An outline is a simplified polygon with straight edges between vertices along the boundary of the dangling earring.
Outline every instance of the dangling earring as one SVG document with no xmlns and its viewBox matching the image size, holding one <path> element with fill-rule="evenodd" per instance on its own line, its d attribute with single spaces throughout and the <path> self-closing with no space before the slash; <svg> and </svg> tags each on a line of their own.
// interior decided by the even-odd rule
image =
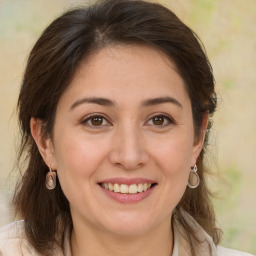
<svg viewBox="0 0 256 256">
<path fill-rule="evenodd" d="M 190 171 L 188 183 L 188 187 L 193 188 L 193 189 L 198 187 L 198 186 L 200 183 L 200 179 L 198 174 L 197 173 L 197 166 L 195 163 L 195 165 L 191 171 Z"/>
<path fill-rule="evenodd" d="M 46 178 L 46 185 L 47 189 L 52 190 L 56 187 L 56 172 L 52 171 L 50 167 L 49 168 L 50 171 L 47 173 Z"/>
</svg>

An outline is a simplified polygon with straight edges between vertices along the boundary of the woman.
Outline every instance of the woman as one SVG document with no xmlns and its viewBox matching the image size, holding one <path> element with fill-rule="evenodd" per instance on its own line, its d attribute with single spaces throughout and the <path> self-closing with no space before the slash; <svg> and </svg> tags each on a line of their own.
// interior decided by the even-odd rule
<svg viewBox="0 0 256 256">
<path fill-rule="evenodd" d="M 215 111 L 217 99 L 214 90 L 214 80 L 210 64 L 195 34 L 170 11 L 160 5 L 141 1 L 110 0 L 85 8 L 69 11 L 54 21 L 43 33 L 35 45 L 29 57 L 19 97 L 18 106 L 22 138 L 20 158 L 26 154 L 28 164 L 22 179 L 16 189 L 14 204 L 18 213 L 23 220 L 3 227 L 0 234 L 0 250 L 3 256 L 20 255 L 148 255 L 174 256 L 223 255 L 249 255 L 217 246 L 220 240 L 220 232 L 215 223 L 215 216 L 205 179 L 206 170 L 203 163 L 211 122 L 209 118 Z"/>
</svg>

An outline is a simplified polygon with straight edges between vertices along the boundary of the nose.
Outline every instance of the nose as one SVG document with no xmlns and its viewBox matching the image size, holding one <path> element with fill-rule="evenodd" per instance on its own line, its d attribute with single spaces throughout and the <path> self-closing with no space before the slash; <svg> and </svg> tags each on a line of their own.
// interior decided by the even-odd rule
<svg viewBox="0 0 256 256">
<path fill-rule="evenodd" d="M 126 170 L 135 170 L 140 168 L 146 164 L 149 159 L 148 153 L 147 153 L 144 141 L 139 127 L 132 126 L 129 126 L 118 129 L 114 136 L 112 147 L 109 157 L 111 163 L 122 168 Z"/>
</svg>

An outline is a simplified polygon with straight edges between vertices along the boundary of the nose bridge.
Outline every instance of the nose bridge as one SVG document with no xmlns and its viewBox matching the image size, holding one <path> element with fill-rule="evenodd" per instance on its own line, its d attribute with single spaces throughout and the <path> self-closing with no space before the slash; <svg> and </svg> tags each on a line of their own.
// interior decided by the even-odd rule
<svg viewBox="0 0 256 256">
<path fill-rule="evenodd" d="M 128 122 L 124 123 L 118 127 L 116 132 L 113 146 L 111 154 L 111 159 L 114 164 L 121 166 L 126 169 L 136 169 L 140 167 L 145 164 L 148 159 L 144 143 L 143 142 L 143 135 L 141 129 L 137 123 L 133 120 Z"/>
</svg>

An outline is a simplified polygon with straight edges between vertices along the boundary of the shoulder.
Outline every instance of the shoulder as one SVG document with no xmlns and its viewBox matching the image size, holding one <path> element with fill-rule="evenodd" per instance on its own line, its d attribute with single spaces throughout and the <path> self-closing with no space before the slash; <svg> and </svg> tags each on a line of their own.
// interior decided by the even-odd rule
<svg viewBox="0 0 256 256">
<path fill-rule="evenodd" d="M 29 244 L 25 236 L 24 227 L 24 221 L 22 220 L 20 221 L 14 222 L 0 228 L 0 254 L 1 256 L 5 256 L 26 255 L 31 255 L 36 256 L 36 254 L 33 249 Z"/>
<path fill-rule="evenodd" d="M 224 256 L 254 256 L 254 255 L 239 251 L 222 247 L 223 246 L 216 246 L 213 241 L 209 234 L 202 228 L 190 214 L 182 210 L 181 213 L 187 222 L 193 229 L 196 232 L 198 240 L 203 241 L 199 245 L 197 249 L 197 255 L 201 255 L 205 256 L 205 255 Z M 175 224 L 179 227 L 179 232 L 183 232 L 183 234 L 181 237 L 179 236 L 180 239 L 179 243 L 182 248 L 185 244 L 185 246 L 190 249 L 190 246 L 188 242 L 189 239 L 184 239 L 186 236 L 186 229 L 184 232 L 184 229 L 179 223 L 177 220 Z M 185 255 L 190 255 L 189 253 L 187 254 L 183 253 L 182 256 Z M 210 250 L 213 253 L 209 253 L 209 250 L 210 248 Z M 204 252 L 208 250 L 208 253 Z"/>
<path fill-rule="evenodd" d="M 22 220 L 21 221 L 17 221 L 2 227 L 0 227 L 0 256 L 18 256 L 22 255 L 27 256 L 42 256 L 42 254 L 36 251 L 32 245 L 31 245 L 26 236 L 25 231 L 25 222 L 26 221 Z M 52 255 L 57 256 L 63 256 L 63 253 L 58 246 L 53 246 L 52 251 Z M 70 251 L 69 253 L 65 253 L 66 256 L 71 255 Z M 65 245 L 65 247 L 69 248 L 69 245 Z"/>
<path fill-rule="evenodd" d="M 20 234 L 24 233 L 24 220 L 20 220 L 15 222 L 14 222 L 1 227 L 0 228 L 0 238 L 3 239 L 9 237 L 16 237 L 18 235 L 22 235 Z"/>
<path fill-rule="evenodd" d="M 220 256 L 252 256 L 254 255 L 250 254 L 243 252 L 231 249 L 226 248 L 219 246 L 217 248 L 217 255 Z"/>
</svg>

